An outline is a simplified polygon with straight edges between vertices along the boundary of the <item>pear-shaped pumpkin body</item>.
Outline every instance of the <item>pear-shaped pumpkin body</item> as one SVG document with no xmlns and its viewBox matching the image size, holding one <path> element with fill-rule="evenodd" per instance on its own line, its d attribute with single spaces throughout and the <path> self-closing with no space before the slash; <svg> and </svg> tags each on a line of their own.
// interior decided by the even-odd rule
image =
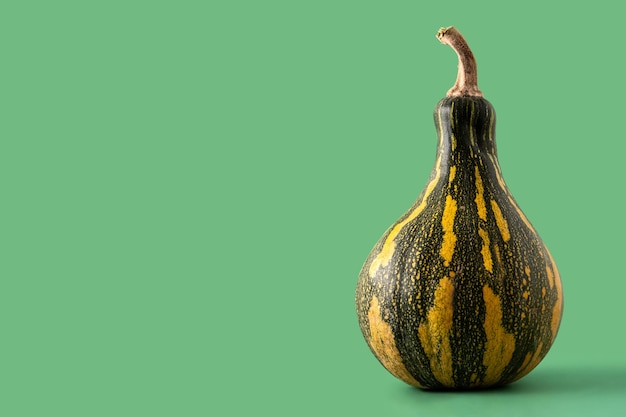
<svg viewBox="0 0 626 417">
<path fill-rule="evenodd" d="M 531 224 L 519 207 L 504 182 L 497 157 L 495 138 L 495 113 L 491 104 L 482 97 L 449 97 L 440 101 L 435 108 L 435 122 L 439 139 L 436 162 L 427 185 L 414 204 L 379 240 L 361 270 L 356 293 L 357 312 L 362 332 L 371 350 L 386 369 L 401 380 L 418 387 L 433 389 L 467 389 L 502 385 L 515 381 L 530 372 L 544 357 L 554 341 L 561 319 L 563 302 L 560 277 L 552 256 Z"/>
</svg>

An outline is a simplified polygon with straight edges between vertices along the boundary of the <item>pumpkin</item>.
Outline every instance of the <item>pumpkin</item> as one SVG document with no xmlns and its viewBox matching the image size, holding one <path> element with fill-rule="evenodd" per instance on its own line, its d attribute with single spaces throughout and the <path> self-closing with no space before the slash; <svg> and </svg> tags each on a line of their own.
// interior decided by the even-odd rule
<svg viewBox="0 0 626 417">
<path fill-rule="evenodd" d="M 459 57 L 459 69 L 456 83 L 435 107 L 434 116 L 438 142 L 435 165 L 424 189 L 410 209 L 382 235 L 362 267 L 356 290 L 356 308 L 361 331 L 370 349 L 382 365 L 394 376 L 411 385 L 426 389 L 469 389 L 499 386 L 518 380 L 535 368 L 548 352 L 556 337 L 562 315 L 563 299 L 560 276 L 552 256 L 506 186 L 498 160 L 495 139 L 495 110 L 478 89 L 475 59 L 464 38 L 454 27 L 440 29 L 437 36 L 441 42 L 452 47 Z"/>
</svg>

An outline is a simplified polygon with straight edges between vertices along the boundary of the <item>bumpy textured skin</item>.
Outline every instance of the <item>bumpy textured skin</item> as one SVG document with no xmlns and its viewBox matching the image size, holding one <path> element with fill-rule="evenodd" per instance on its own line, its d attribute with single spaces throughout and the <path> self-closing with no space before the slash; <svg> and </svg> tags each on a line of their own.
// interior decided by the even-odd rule
<svg viewBox="0 0 626 417">
<path fill-rule="evenodd" d="M 515 381 L 530 372 L 544 357 L 555 339 L 562 315 L 563 300 L 560 276 L 552 256 L 531 224 L 522 212 L 504 182 L 497 157 L 495 138 L 495 111 L 486 99 L 474 97 L 455 97 L 442 99 L 436 106 L 434 114 L 439 141 L 436 162 L 427 185 L 412 207 L 388 229 L 373 249 L 361 270 L 356 292 L 357 312 L 362 333 L 375 356 L 392 374 L 409 384 L 426 389 L 469 389 L 502 385 Z"/>
</svg>

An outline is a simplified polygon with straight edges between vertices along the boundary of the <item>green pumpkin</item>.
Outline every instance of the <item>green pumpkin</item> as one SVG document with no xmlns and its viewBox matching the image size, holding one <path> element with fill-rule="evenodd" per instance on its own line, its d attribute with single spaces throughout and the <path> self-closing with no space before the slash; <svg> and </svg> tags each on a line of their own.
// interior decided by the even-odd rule
<svg viewBox="0 0 626 417">
<path fill-rule="evenodd" d="M 439 139 L 435 164 L 427 185 L 410 209 L 384 233 L 363 265 L 356 289 L 356 304 L 360 327 L 371 350 L 383 366 L 396 377 L 416 387 L 431 389 L 470 389 L 503 385 L 517 380 L 530 372 L 544 358 L 554 341 L 561 321 L 563 302 L 561 280 L 552 256 L 506 186 L 498 161 L 495 138 L 495 110 L 477 89 L 475 62 L 460 33 L 453 28 L 440 30 L 438 37 L 457 51 L 460 61 L 457 83 L 437 105 L 434 112 L 435 124 Z"/>
</svg>

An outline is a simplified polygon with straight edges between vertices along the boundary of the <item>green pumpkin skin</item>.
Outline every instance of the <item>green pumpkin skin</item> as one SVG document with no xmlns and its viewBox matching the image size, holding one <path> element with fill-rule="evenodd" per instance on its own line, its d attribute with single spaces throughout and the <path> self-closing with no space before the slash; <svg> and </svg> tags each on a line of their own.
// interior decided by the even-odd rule
<svg viewBox="0 0 626 417">
<path fill-rule="evenodd" d="M 439 140 L 435 165 L 426 187 L 410 209 L 385 232 L 368 257 L 360 273 L 356 291 L 356 306 L 360 327 L 367 344 L 383 366 L 396 377 L 414 386 L 427 389 L 471 389 L 498 386 L 513 382 L 527 374 L 544 358 L 554 341 L 561 321 L 563 302 L 561 280 L 555 263 L 547 248 L 512 196 L 503 179 L 497 156 L 495 137 L 495 113 L 491 104 L 483 97 L 447 97 L 437 104 L 434 115 Z"/>
</svg>

